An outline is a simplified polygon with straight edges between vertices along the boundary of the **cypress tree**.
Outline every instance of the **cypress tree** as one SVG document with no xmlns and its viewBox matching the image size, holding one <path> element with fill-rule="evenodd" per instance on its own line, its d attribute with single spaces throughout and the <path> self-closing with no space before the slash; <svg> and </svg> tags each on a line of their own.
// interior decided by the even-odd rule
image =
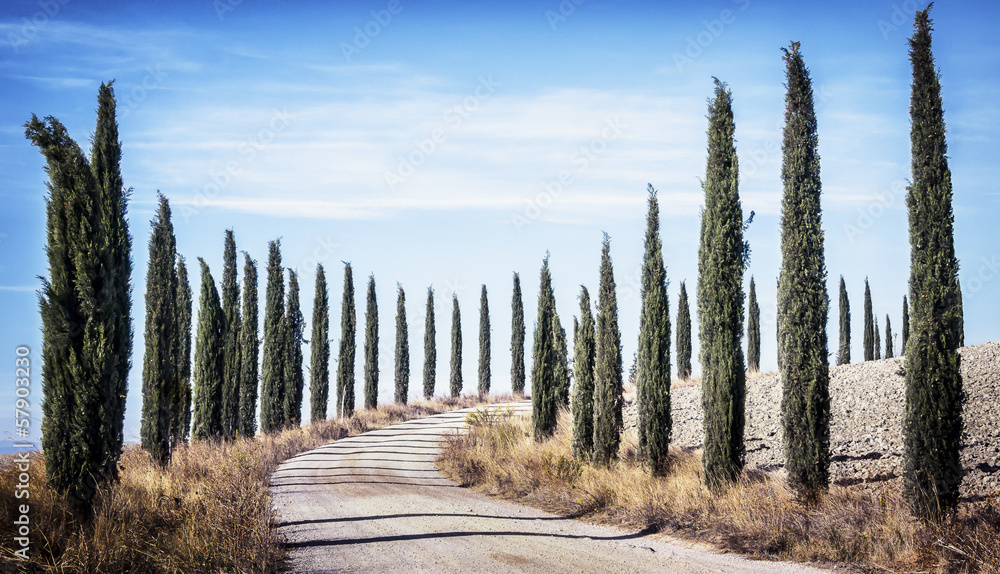
<svg viewBox="0 0 1000 574">
<path fill-rule="evenodd" d="M 310 420 L 312 424 L 326 420 L 329 391 L 329 362 L 330 356 L 329 333 L 329 299 L 324 267 L 320 262 L 317 268 L 313 309 L 310 357 Z"/>
<path fill-rule="evenodd" d="M 491 369 L 490 365 L 491 357 L 490 324 L 489 311 L 486 286 L 483 283 L 481 291 L 479 347 L 479 364 L 478 391 L 480 400 L 484 400 L 489 395 L 491 380 Z"/>
<path fill-rule="evenodd" d="M 647 225 L 644 243 L 645 250 L 642 268 L 641 307 L 637 361 L 637 384 L 639 456 L 644 459 L 653 473 L 663 473 L 666 469 L 668 449 L 672 426 L 670 407 L 670 322 L 666 271 L 662 255 L 662 245 L 659 233 L 659 209 L 655 189 L 649 184 Z"/>
<path fill-rule="evenodd" d="M 513 278 L 512 311 L 512 326 L 511 349 L 512 356 L 511 371 L 511 382 L 512 392 L 515 397 L 523 396 L 525 384 L 525 336 L 526 330 L 524 318 L 523 298 L 519 278 L 519 274 L 515 272 Z"/>
<path fill-rule="evenodd" d="M 954 248 L 951 174 L 948 163 L 940 84 L 931 49 L 932 23 L 928 8 L 916 14 L 914 33 L 909 42 L 913 76 L 911 103 L 911 128 L 912 176 L 907 201 L 911 248 L 910 297 L 913 307 L 906 353 L 906 408 L 904 418 L 904 486 L 911 505 L 918 515 L 933 518 L 956 506 L 963 472 L 960 459 L 963 389 L 958 348 L 961 344 L 961 296 L 957 278 L 958 266 Z"/>
<path fill-rule="evenodd" d="M 821 185 L 817 130 L 811 79 L 800 52 L 798 42 L 793 42 L 784 53 L 787 78 L 782 174 L 784 188 L 781 223 L 782 264 L 779 276 L 778 305 L 780 319 L 778 337 L 783 363 L 781 371 L 783 439 L 789 484 L 807 501 L 814 502 L 829 483 L 829 425 L 830 413 L 827 326 L 829 300 L 826 288 L 827 274 L 824 259 L 824 239 L 821 224 Z"/>
<path fill-rule="evenodd" d="M 743 297 L 742 287 L 745 251 L 742 212 L 738 191 L 738 160 L 736 155 L 731 92 L 716 78 L 714 100 L 709 103 L 708 157 L 704 184 L 705 204 L 702 216 L 699 252 L 698 304 L 702 398 L 705 434 L 703 455 L 704 479 L 708 486 L 715 488 L 738 477 L 743 467 L 744 453 L 743 435 L 745 420 L 745 371 L 741 340 L 743 333 Z"/>
<path fill-rule="evenodd" d="M 875 335 L 874 318 L 872 310 L 872 305 L 870 289 L 867 277 L 865 283 L 864 308 L 864 329 L 863 334 L 864 338 L 863 343 L 864 361 L 870 361 L 875 359 Z"/>
<path fill-rule="evenodd" d="M 892 336 L 891 324 L 890 319 L 888 313 L 886 316 L 885 339 L 885 358 L 894 358 Z"/>
<path fill-rule="evenodd" d="M 143 398 L 141 424 L 141 436 L 142 448 L 147 451 L 155 462 L 162 466 L 169 463 L 171 455 L 171 434 L 178 383 L 177 359 L 179 344 L 177 300 L 178 292 L 176 266 L 176 243 L 170 218 L 171 212 L 167 198 L 160 194 L 158 212 L 151 223 L 152 231 L 149 243 L 149 263 L 146 281 L 145 353 L 143 359 Z"/>
<path fill-rule="evenodd" d="M 365 356 L 364 372 L 365 382 L 365 409 L 377 409 L 378 397 L 378 381 L 379 377 L 378 358 L 378 345 L 379 341 L 378 328 L 378 316 L 374 277 L 372 273 L 368 281 L 367 292 L 365 340 L 364 352 Z"/>
<path fill-rule="evenodd" d="M 425 362 L 424 360 L 423 380 L 423 393 L 425 398 L 430 399 L 434 395 L 436 380 L 436 334 L 434 308 L 434 294 L 433 287 L 428 287 L 425 316 L 424 352 Z"/>
<path fill-rule="evenodd" d="M 189 436 L 191 423 L 192 393 L 191 379 L 192 331 L 192 309 L 193 299 L 184 256 L 178 256 L 177 265 L 177 303 L 176 307 L 177 346 L 178 383 L 174 400 L 172 431 L 173 443 L 186 442 Z"/>
<path fill-rule="evenodd" d="M 258 323 L 258 282 L 257 263 L 244 251 L 243 305 L 240 338 L 240 352 L 241 364 L 239 417 L 240 415 L 239 433 L 247 438 L 255 436 L 257 428 L 256 421 L 259 375 L 258 358 L 259 354 Z"/>
<path fill-rule="evenodd" d="M 284 425 L 284 362 L 285 354 L 284 277 L 280 249 L 280 239 L 269 242 L 269 251 L 267 271 L 268 277 L 265 298 L 261 376 L 260 427 L 263 433 L 272 433 L 281 430 Z"/>
<path fill-rule="evenodd" d="M 906 294 L 903 297 L 902 317 L 901 334 L 901 345 L 900 354 L 905 356 L 906 348 L 909 336 L 909 308 Z"/>
<path fill-rule="evenodd" d="M 690 309 L 685 283 L 683 280 L 680 285 L 680 290 L 678 306 L 677 329 L 677 338 L 676 343 L 677 349 L 677 368 L 678 378 L 682 380 L 687 380 L 691 379 L 692 369 L 691 359 L 692 355 L 692 343 Z"/>
<path fill-rule="evenodd" d="M 840 276 L 839 306 L 839 344 L 837 364 L 842 365 L 849 364 L 851 360 L 850 307 L 846 286 L 843 276 Z"/>
<path fill-rule="evenodd" d="M 116 479 L 123 438 L 125 400 L 132 345 L 131 302 L 131 239 L 125 219 L 129 192 L 123 188 L 120 169 L 121 147 L 116 120 L 112 82 L 100 85 L 96 125 L 90 162 L 59 120 L 50 116 L 43 121 L 34 116 L 25 124 L 25 135 L 45 156 L 49 181 L 46 201 L 48 278 L 44 278 L 39 302 L 43 329 L 42 369 L 43 391 L 42 443 L 49 486 L 68 497 L 73 508 L 87 514 L 98 484 L 105 478 Z"/>
<path fill-rule="evenodd" d="M 238 428 L 239 409 L 240 377 L 242 368 L 240 354 L 240 290 L 237 280 L 237 255 L 233 230 L 229 229 L 225 231 L 222 285 L 222 307 L 226 322 L 226 331 L 224 337 L 224 375 L 222 393 L 222 408 L 224 433 L 228 437 L 234 436 Z"/>
<path fill-rule="evenodd" d="M 355 366 L 356 344 L 356 320 L 352 271 L 350 263 L 345 263 L 344 282 L 341 316 L 341 338 L 338 356 L 337 391 L 337 417 L 348 417 L 353 413 L 355 404 Z"/>
<path fill-rule="evenodd" d="M 283 382 L 285 386 L 283 405 L 283 425 L 287 428 L 300 427 L 303 397 L 304 379 L 302 368 L 304 359 L 302 349 L 304 326 L 304 318 L 300 308 L 299 285 L 296 271 L 289 269 L 289 278 L 287 300 L 287 306 L 285 316 L 285 350 Z"/>
<path fill-rule="evenodd" d="M 398 289 L 396 323 L 395 360 L 395 402 L 401 404 L 407 404 L 410 369 L 409 362 L 408 331 L 405 309 L 405 294 L 401 285 L 397 284 Z"/>
<path fill-rule="evenodd" d="M 760 310 L 756 295 L 755 282 L 752 275 L 749 290 L 747 331 L 748 347 L 747 365 L 748 371 L 752 373 L 756 373 L 760 371 L 760 345 L 761 341 L 760 326 Z"/>
<path fill-rule="evenodd" d="M 554 380 L 553 395 L 556 407 L 569 407 L 570 387 L 570 372 L 568 362 L 568 344 L 565 330 L 562 325 L 557 312 L 553 312 L 552 328 L 554 348 Z"/>
<path fill-rule="evenodd" d="M 451 340 L 450 387 L 450 393 L 452 397 L 458 397 L 461 392 L 463 379 L 462 378 L 462 343 L 461 320 L 460 311 L 456 293 L 453 293 L 452 334 Z"/>
<path fill-rule="evenodd" d="M 617 458 L 623 424 L 623 396 L 621 341 L 618 325 L 616 291 L 612 262 L 610 256 L 610 238 L 606 232 L 603 239 L 600 272 L 600 283 L 597 308 L 594 382 L 594 463 L 607 467 L 613 459 Z"/>
<path fill-rule="evenodd" d="M 537 442 L 552 436 L 557 423 L 556 415 L 557 407 L 555 400 L 556 374 L 556 348 L 552 326 L 555 314 L 555 301 L 552 289 L 549 265 L 549 254 L 546 253 L 540 273 L 540 285 L 538 301 L 538 316 L 535 324 L 531 380 L 532 416 L 533 436 Z"/>
<path fill-rule="evenodd" d="M 876 317 L 873 324 L 874 344 L 874 360 L 881 360 L 881 333 L 880 333 Z"/>
<path fill-rule="evenodd" d="M 192 436 L 197 439 L 221 438 L 224 433 L 222 414 L 222 394 L 224 371 L 224 341 L 226 325 L 219 294 L 208 266 L 203 259 L 199 258 L 202 271 L 194 368 L 194 408 Z"/>
<path fill-rule="evenodd" d="M 591 310 L 590 296 L 586 287 L 582 286 L 579 298 L 581 317 L 579 327 L 574 336 L 574 358 L 573 373 L 575 382 L 572 395 L 573 433 L 573 448 L 574 458 L 578 460 L 589 460 L 594 448 L 594 369 L 596 348 L 594 319 Z"/>
</svg>

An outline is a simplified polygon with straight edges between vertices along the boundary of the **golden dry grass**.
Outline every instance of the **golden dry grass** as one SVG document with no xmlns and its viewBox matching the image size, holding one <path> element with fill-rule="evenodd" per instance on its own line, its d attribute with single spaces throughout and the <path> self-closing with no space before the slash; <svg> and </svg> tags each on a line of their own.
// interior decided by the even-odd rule
<svg viewBox="0 0 1000 574">
<path fill-rule="evenodd" d="M 478 404 L 478 398 L 470 397 L 415 402 L 405 405 L 381 405 L 378 410 L 360 410 L 347 420 L 333 420 L 276 434 L 232 441 L 199 441 L 177 448 L 168 467 L 159 469 L 137 445 L 127 445 L 121 458 L 119 482 L 105 484 L 95 499 L 94 516 L 84 521 L 69 514 L 65 502 L 46 486 L 44 459 L 38 452 L 31 455 L 30 521 L 31 529 L 30 563 L 15 558 L 12 535 L 0 539 L 0 571 L 79 573 L 176 573 L 208 572 L 277 573 L 286 555 L 282 539 L 274 528 L 276 517 L 268 487 L 269 477 L 280 462 L 296 454 L 335 440 L 404 421 Z M 0 462 L 0 521 L 9 525 L 17 518 L 15 493 L 16 476 L 9 457 Z"/>
<path fill-rule="evenodd" d="M 1000 501 L 989 500 L 963 504 L 955 516 L 938 525 L 927 525 L 912 517 L 898 488 L 876 491 L 834 486 L 812 509 L 800 504 L 781 476 L 758 471 L 746 472 L 740 481 L 721 494 L 713 494 L 702 485 L 700 457 L 697 452 L 675 450 L 671 471 L 663 478 L 652 477 L 635 459 L 635 433 L 625 434 L 619 460 L 606 470 L 572 460 L 570 415 L 563 412 L 555 436 L 540 444 L 532 440 L 528 418 L 514 417 L 473 426 L 470 432 L 449 438 L 438 466 L 456 482 L 495 496 L 526 503 L 556 513 L 639 530 L 649 529 L 762 559 L 850 565 L 860 571 L 1000 573 Z"/>
</svg>

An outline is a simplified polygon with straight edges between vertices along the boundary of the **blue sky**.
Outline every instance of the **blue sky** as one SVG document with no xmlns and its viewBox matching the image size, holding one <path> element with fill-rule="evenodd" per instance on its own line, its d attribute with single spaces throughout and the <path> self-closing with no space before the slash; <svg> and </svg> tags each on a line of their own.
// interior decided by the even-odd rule
<svg viewBox="0 0 1000 574">
<path fill-rule="evenodd" d="M 880 325 L 888 313 L 897 333 L 910 265 L 904 196 L 909 170 L 909 64 L 906 45 L 916 4 L 910 1 L 817 3 L 718 0 L 700 3 L 576 0 L 479 4 L 444 1 L 262 3 L 236 0 L 132 3 L 10 0 L 0 8 L 0 201 L 0 300 L 4 321 L 0 342 L 12 365 L 18 344 L 32 347 L 34 414 L 40 416 L 40 337 L 36 290 L 44 273 L 44 160 L 24 138 L 22 125 L 32 114 L 57 116 L 86 149 L 93 129 L 99 82 L 116 78 L 125 183 L 134 188 L 129 217 L 134 240 L 134 353 L 126 422 L 126 439 L 138 440 L 147 241 L 158 189 L 171 200 L 179 250 L 191 263 L 200 255 L 220 277 L 224 229 L 234 228 L 238 246 L 265 266 L 268 240 L 281 237 L 285 265 L 298 270 L 308 331 L 316 263 L 325 264 L 330 286 L 332 337 L 339 339 L 342 261 L 352 262 L 358 287 L 374 273 L 380 306 L 382 401 L 390 401 L 396 282 L 407 291 L 411 355 L 411 397 L 420 393 L 424 302 L 430 284 L 437 292 L 439 393 L 447 386 L 451 294 L 457 291 L 463 315 L 465 390 L 476 388 L 479 285 L 490 294 L 494 390 L 508 391 L 511 273 L 521 273 L 530 339 L 541 260 L 549 250 L 558 309 L 569 331 L 581 283 L 596 291 L 602 230 L 611 234 L 626 370 L 635 351 L 647 181 L 658 188 L 673 317 L 680 280 L 694 293 L 701 188 L 705 159 L 706 104 L 716 75 L 733 90 L 744 211 L 757 213 L 747 236 L 754 250 L 748 275 L 756 276 L 764 326 L 762 368 L 775 369 L 774 302 L 779 263 L 780 157 L 784 70 L 780 48 L 798 39 L 815 85 L 822 161 L 824 224 L 832 304 L 829 337 L 836 342 L 837 278 L 845 276 L 853 307 L 854 356 L 860 357 L 863 283 L 868 276 Z M 996 340 L 1000 265 L 997 169 L 1000 44 L 990 26 L 1000 15 L 995 2 L 948 2 L 936 4 L 934 50 L 941 73 L 955 194 L 956 243 L 965 298 L 967 344 Z M 12 412 L 0 418 L 3 438 L 13 432 Z M 0 394 L 13 402 L 13 384 L 5 384 Z M 363 326 L 363 298 L 359 287 L 359 331 Z"/>
</svg>

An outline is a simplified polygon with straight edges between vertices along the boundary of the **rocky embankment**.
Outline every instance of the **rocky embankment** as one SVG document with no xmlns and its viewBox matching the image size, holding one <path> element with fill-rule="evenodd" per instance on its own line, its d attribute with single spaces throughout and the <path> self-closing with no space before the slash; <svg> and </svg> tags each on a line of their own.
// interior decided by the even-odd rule
<svg viewBox="0 0 1000 574">
<path fill-rule="evenodd" d="M 905 403 L 904 394 L 903 359 L 898 357 L 830 368 L 832 482 L 844 485 L 864 483 L 877 484 L 897 479 L 901 475 L 902 445 L 901 428 Z M 961 369 L 965 393 L 962 461 L 965 472 L 961 490 L 963 496 L 974 497 L 1000 493 L 1000 341 L 961 348 Z M 775 471 L 783 468 L 782 436 L 780 413 L 781 385 L 779 375 L 771 374 L 747 380 L 746 421 L 746 459 L 748 467 Z M 699 384 L 673 389 L 672 394 L 673 431 L 672 442 L 679 447 L 700 448 L 703 440 L 702 415 Z M 625 428 L 634 428 L 636 419 L 635 405 L 626 403 Z"/>
</svg>

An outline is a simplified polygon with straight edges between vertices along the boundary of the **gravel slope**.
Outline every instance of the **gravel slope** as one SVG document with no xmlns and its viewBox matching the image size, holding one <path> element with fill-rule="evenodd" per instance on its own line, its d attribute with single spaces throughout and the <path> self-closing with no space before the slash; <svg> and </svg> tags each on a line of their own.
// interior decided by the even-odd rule
<svg viewBox="0 0 1000 574">
<path fill-rule="evenodd" d="M 905 403 L 905 381 L 901 373 L 904 358 L 899 357 L 830 368 L 832 480 L 839 484 L 871 483 L 878 484 L 898 479 L 901 473 L 902 440 L 901 429 Z M 970 497 L 1000 493 L 1000 341 L 961 348 L 961 367 L 966 398 L 963 415 L 964 425 L 962 459 L 965 475 L 961 489 L 963 496 Z M 778 375 L 766 375 L 747 381 L 747 422 L 745 434 L 748 466 L 772 470 L 783 469 L 782 435 L 780 413 L 781 383 Z M 672 393 L 673 443 L 681 447 L 700 448 L 703 440 L 702 412 L 699 385 L 675 389 Z M 626 406 L 626 428 L 635 426 L 636 415 L 634 403 Z"/>
<path fill-rule="evenodd" d="M 463 426 L 463 410 L 405 423 L 332 443 L 289 459 L 272 475 L 272 490 L 280 518 L 279 528 L 288 539 L 291 550 L 290 571 L 298 573 L 339 572 L 476 572 L 497 573 L 520 572 L 667 572 L 685 574 L 707 572 L 750 573 L 822 573 L 804 565 L 749 561 L 732 555 L 715 555 L 677 546 L 649 536 L 567 519 L 507 502 L 495 500 L 456 486 L 438 473 L 434 465 L 442 436 Z M 530 402 L 515 403 L 519 412 L 530 412 Z"/>
</svg>

